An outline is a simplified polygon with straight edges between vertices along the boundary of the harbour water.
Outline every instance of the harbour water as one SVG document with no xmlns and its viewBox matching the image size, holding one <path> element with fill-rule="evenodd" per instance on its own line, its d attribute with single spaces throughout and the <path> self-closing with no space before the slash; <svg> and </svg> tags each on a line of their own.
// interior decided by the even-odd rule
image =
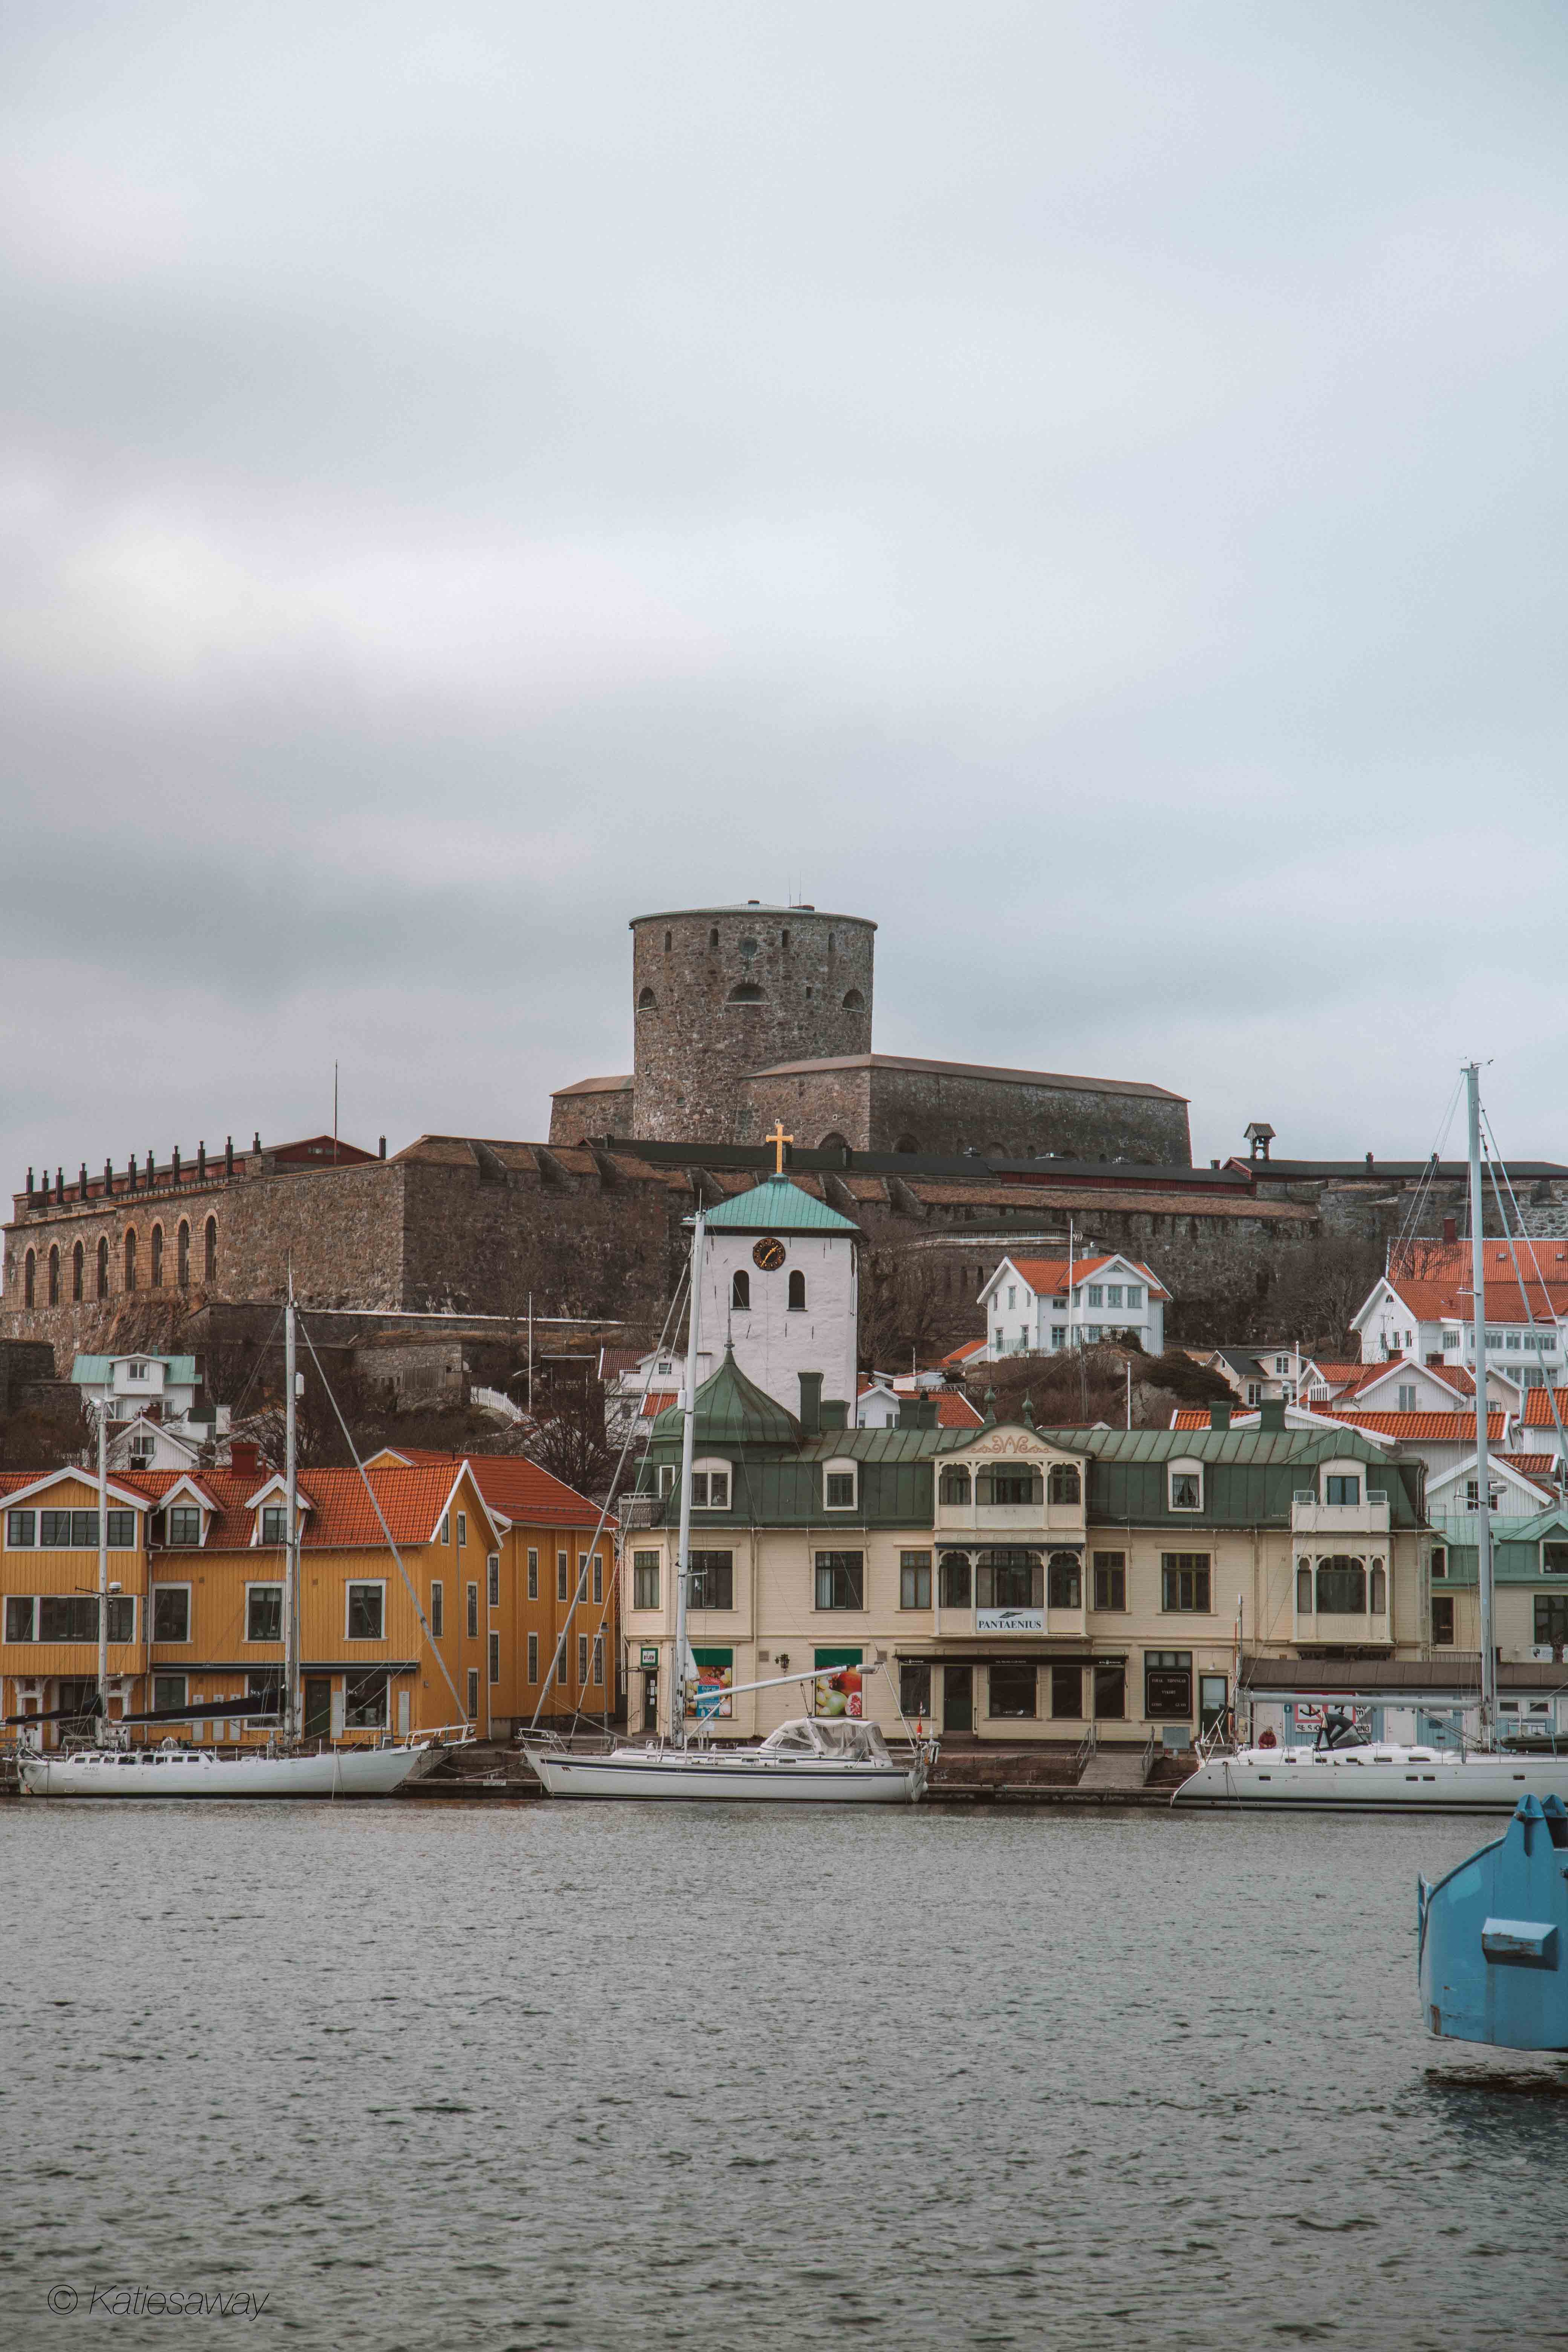
<svg viewBox="0 0 1568 2352">
<path fill-rule="evenodd" d="M 418 1803 L 262 1808 L 9 1805 L 0 1814 L 10 1956 L 0 1994 L 5 2230 L 0 2233 L 0 2339 L 12 2346 L 204 2340 L 198 2320 L 153 2315 L 147 2294 L 266 2295 L 240 2340 L 374 2348 L 701 2347 L 710 2352 L 847 2341 L 907 2347 L 1357 2345 L 1382 2351 L 1563 2340 L 1561 2243 L 1568 2202 L 1568 2072 L 1553 2062 L 1432 2043 L 1421 2031 L 1414 1967 L 1415 1874 L 1440 1872 L 1491 1833 L 1487 1823 L 1075 1815 L 518 1806 L 456 1809 Z M 145 2290 L 139 2308 L 104 2305 L 115 2287 Z"/>
</svg>

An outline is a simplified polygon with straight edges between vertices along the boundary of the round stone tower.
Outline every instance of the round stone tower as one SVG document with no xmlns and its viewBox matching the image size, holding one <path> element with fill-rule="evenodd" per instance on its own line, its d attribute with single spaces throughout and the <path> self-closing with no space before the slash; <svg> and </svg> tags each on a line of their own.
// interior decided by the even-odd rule
<svg viewBox="0 0 1568 2352">
<path fill-rule="evenodd" d="M 635 1055 L 633 1134 L 652 1140 L 757 1140 L 736 1136 L 741 1082 L 751 1073 L 784 1062 L 868 1054 L 871 1038 L 875 923 L 867 919 L 753 901 L 742 905 L 656 913 L 633 919 Z"/>
</svg>

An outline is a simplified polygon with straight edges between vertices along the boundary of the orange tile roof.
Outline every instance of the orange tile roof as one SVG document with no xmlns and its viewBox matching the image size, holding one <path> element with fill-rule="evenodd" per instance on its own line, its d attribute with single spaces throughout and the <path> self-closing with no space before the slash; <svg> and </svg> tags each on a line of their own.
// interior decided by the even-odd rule
<svg viewBox="0 0 1568 2352">
<path fill-rule="evenodd" d="M 476 1484 L 490 1509 L 511 1523 L 548 1527 L 596 1527 L 600 1517 L 597 1506 L 523 1455 L 456 1454 L 412 1448 L 400 1450 L 406 1461 L 416 1465 L 447 1466 L 448 1487 L 465 1460 Z"/>
<path fill-rule="evenodd" d="M 656 1419 L 659 1413 L 676 1404 L 679 1402 L 679 1391 L 649 1391 L 643 1399 L 639 1409 L 641 1417 L 647 1419 Z"/>
<path fill-rule="evenodd" d="M 1568 1315 L 1568 1265 L 1540 1258 L 1540 1280 L 1533 1262 L 1522 1252 L 1520 1259 L 1524 1288 L 1514 1279 L 1510 1266 L 1496 1267 L 1491 1262 L 1489 1243 L 1485 1287 L 1485 1320 L 1498 1325 L 1527 1323 L 1526 1294 L 1530 1311 L 1538 1321 L 1552 1322 L 1559 1315 Z M 1471 1299 L 1468 1262 L 1462 1275 L 1437 1278 L 1390 1275 L 1387 1279 L 1402 1303 L 1418 1322 L 1459 1322 L 1470 1319 Z"/>
<path fill-rule="evenodd" d="M 942 1364 L 957 1364 L 967 1360 L 986 1347 L 987 1339 L 984 1336 L 960 1345 L 940 1360 Z"/>
<path fill-rule="evenodd" d="M 1512 1282 L 1514 1258 L 1525 1278 L 1568 1283 L 1568 1241 L 1554 1237 L 1501 1239 L 1487 1235 L 1483 1241 L 1483 1264 L 1488 1283 L 1501 1277 Z M 1420 1239 L 1390 1247 L 1388 1261 L 1389 1277 L 1461 1285 L 1468 1292 L 1471 1276 L 1471 1244 L 1468 1239 L 1449 1243 Z"/>
<path fill-rule="evenodd" d="M 944 1428 L 968 1428 L 983 1425 L 984 1416 L 960 1390 L 945 1389 L 936 1391 L 937 1426 Z M 858 1376 L 858 1401 L 880 1385 L 867 1375 Z M 919 1391 L 907 1389 L 897 1400 L 901 1403 L 918 1395 Z"/>
<path fill-rule="evenodd" d="M 1120 1262 L 1131 1266 L 1142 1279 L 1152 1297 L 1166 1301 L 1170 1297 L 1146 1265 L 1121 1253 L 1111 1253 L 1087 1259 L 1049 1259 L 1009 1257 L 1008 1261 L 1037 1296 L 1055 1296 L 1068 1291 L 1069 1263 L 1073 1286 L 1091 1278 L 1105 1266 Z"/>
<path fill-rule="evenodd" d="M 1544 1386 L 1531 1388 L 1525 1392 L 1523 1417 L 1523 1425 L 1528 1428 L 1554 1428 L 1551 1391 Z M 1556 1390 L 1557 1415 L 1568 1430 L 1568 1388 L 1560 1387 Z"/>
<path fill-rule="evenodd" d="M 1475 1442 L 1476 1418 L 1473 1411 L 1408 1412 L 1348 1409 L 1328 1404 L 1318 1409 L 1322 1416 L 1390 1438 L 1408 1442 L 1448 1442 L 1462 1444 Z M 1489 1411 L 1487 1418 L 1489 1443 L 1500 1442 L 1505 1434 L 1506 1415 Z"/>
<path fill-rule="evenodd" d="M 1550 1475 L 1556 1467 L 1558 1457 L 1552 1454 L 1500 1452 L 1495 1458 L 1509 1465 L 1525 1475 L 1539 1478 Z"/>
</svg>

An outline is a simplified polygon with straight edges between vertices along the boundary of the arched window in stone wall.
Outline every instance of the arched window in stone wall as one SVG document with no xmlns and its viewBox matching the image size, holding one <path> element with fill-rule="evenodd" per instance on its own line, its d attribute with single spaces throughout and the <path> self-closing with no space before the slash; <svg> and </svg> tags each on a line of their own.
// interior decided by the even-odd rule
<svg viewBox="0 0 1568 2352">
<path fill-rule="evenodd" d="M 163 1283 L 163 1231 L 161 1223 L 155 1223 L 152 1230 L 150 1278 L 152 1286 L 161 1287 Z"/>
<path fill-rule="evenodd" d="M 188 1222 L 182 1218 L 177 1230 L 176 1277 L 179 1287 L 188 1286 L 190 1276 L 190 1229 Z"/>
<path fill-rule="evenodd" d="M 51 1246 L 48 1258 L 48 1304 L 52 1307 L 60 1304 L 60 1252 L 58 1244 Z"/>
<path fill-rule="evenodd" d="M 26 1255 L 24 1269 L 24 1306 L 31 1309 L 35 1304 L 37 1255 L 30 1248 Z"/>
<path fill-rule="evenodd" d="M 864 1010 L 865 1001 L 863 993 L 858 988 L 850 988 L 843 997 L 842 1005 L 845 1010 L 856 1011 Z"/>
<path fill-rule="evenodd" d="M 215 1217 L 209 1215 L 205 1222 L 205 1280 L 210 1283 L 216 1279 L 217 1271 L 217 1228 Z"/>
<path fill-rule="evenodd" d="M 100 1236 L 97 1246 L 97 1268 L 96 1295 L 99 1301 L 107 1298 L 110 1286 L 109 1265 L 109 1244 L 107 1236 Z"/>
<path fill-rule="evenodd" d="M 129 1227 L 124 1235 L 124 1288 L 127 1293 L 135 1291 L 137 1281 L 137 1238 L 134 1227 Z"/>
<path fill-rule="evenodd" d="M 637 999 L 637 1010 L 657 1010 L 657 999 L 654 990 L 650 987 L 644 987 L 639 992 Z"/>
<path fill-rule="evenodd" d="M 732 1274 L 731 1302 L 731 1309 L 745 1312 L 750 1310 L 751 1304 L 749 1274 L 743 1269 L 738 1269 Z"/>
<path fill-rule="evenodd" d="M 742 982 L 731 989 L 727 1002 L 735 1004 L 757 1004 L 765 1001 L 765 993 L 762 987 L 754 983 Z"/>
<path fill-rule="evenodd" d="M 912 1135 L 906 1133 L 899 1137 L 893 1148 L 897 1153 L 917 1153 L 920 1149 L 918 1139 Z"/>
<path fill-rule="evenodd" d="M 806 1287 L 805 1274 L 799 1270 L 792 1270 L 788 1278 L 787 1311 L 805 1312 L 806 1306 Z"/>
<path fill-rule="evenodd" d="M 74 1245 L 72 1255 L 72 1303 L 82 1303 L 85 1293 L 85 1244 L 79 1238 Z"/>
<path fill-rule="evenodd" d="M 838 1130 L 830 1130 L 820 1139 L 818 1149 L 824 1150 L 841 1150 L 848 1149 L 846 1138 Z"/>
</svg>

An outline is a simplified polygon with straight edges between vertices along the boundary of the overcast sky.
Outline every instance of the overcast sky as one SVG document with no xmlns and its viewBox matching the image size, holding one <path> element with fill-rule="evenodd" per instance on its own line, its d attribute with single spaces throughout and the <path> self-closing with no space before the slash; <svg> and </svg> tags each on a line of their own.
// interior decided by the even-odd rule
<svg viewBox="0 0 1568 2352">
<path fill-rule="evenodd" d="M 1547 4 L 928 0 L 599 5 L 12 0 L 0 20 L 0 795 L 1 1192 L 39 1165 L 306 1133 L 329 1125 L 335 1055 L 346 1136 L 543 1135 L 552 1085 L 629 1066 L 629 915 L 680 903 L 796 897 L 878 919 L 879 1048 L 1155 1081 L 1190 1095 L 1196 1155 L 1228 1154 L 1262 1116 L 1292 1154 L 1429 1151 L 1464 1053 L 1493 1057 L 1486 1088 L 1504 1150 L 1568 1159 L 1568 1022 L 1553 982 L 1564 908 L 1564 364 L 1568 348 L 1568 16 Z"/>
</svg>

